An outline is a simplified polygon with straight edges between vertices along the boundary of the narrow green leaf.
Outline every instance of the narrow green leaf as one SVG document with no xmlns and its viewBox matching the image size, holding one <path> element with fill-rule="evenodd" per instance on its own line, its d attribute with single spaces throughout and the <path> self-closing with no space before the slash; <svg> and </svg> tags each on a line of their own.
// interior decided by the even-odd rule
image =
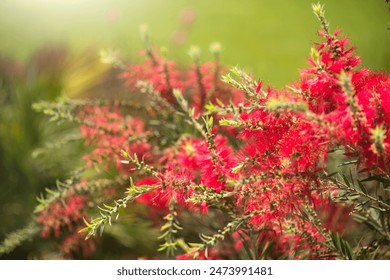
<svg viewBox="0 0 390 280">
<path fill-rule="evenodd" d="M 358 185 L 363 193 L 366 194 L 368 194 L 368 192 L 366 188 L 363 183 L 359 180 L 357 180 Z"/>
</svg>

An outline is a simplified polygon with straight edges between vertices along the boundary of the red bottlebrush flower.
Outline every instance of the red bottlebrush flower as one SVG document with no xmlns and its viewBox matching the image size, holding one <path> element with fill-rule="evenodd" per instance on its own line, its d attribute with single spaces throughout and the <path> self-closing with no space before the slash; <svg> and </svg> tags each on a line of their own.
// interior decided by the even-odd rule
<svg viewBox="0 0 390 280">
<path fill-rule="evenodd" d="M 206 202 L 202 202 L 201 205 L 202 214 L 203 212 L 204 214 L 208 213 L 208 206 Z"/>
<path fill-rule="evenodd" d="M 160 93 L 162 97 L 166 99 L 168 102 L 173 103 L 174 99 L 172 92 L 173 89 L 183 89 L 183 84 L 180 78 L 180 73 L 177 69 L 175 62 L 166 61 L 160 57 L 156 56 L 154 61 L 149 58 L 144 63 L 140 65 L 134 64 L 130 65 L 127 71 L 122 74 L 122 78 L 125 80 L 127 85 L 131 90 L 136 91 L 138 90 L 138 81 L 148 81 L 153 87 L 156 91 Z"/>
<path fill-rule="evenodd" d="M 243 96 L 242 92 L 235 89 L 226 84 L 221 82 L 218 77 L 226 71 L 227 69 L 220 67 L 219 63 L 206 63 L 199 66 L 197 65 L 193 65 L 191 70 L 186 73 L 184 84 L 187 92 L 189 92 L 189 97 L 192 104 L 196 110 L 196 112 L 200 112 L 203 110 L 202 106 L 209 102 L 216 104 L 217 100 L 225 104 L 234 103 L 232 104 L 237 104 L 243 101 Z M 216 119 L 220 116 L 215 115 Z"/>
<path fill-rule="evenodd" d="M 48 209 L 41 211 L 37 219 L 37 221 L 43 225 L 43 229 L 41 233 L 42 237 L 48 237 L 51 232 L 53 232 L 55 237 L 59 237 L 62 230 L 72 230 L 76 225 L 80 224 L 85 213 L 83 209 L 84 207 L 85 199 L 80 196 L 76 196 L 68 195 L 64 202 L 58 201 L 54 203 L 50 204 Z"/>
<path fill-rule="evenodd" d="M 163 196 L 160 194 L 164 191 L 160 188 L 154 190 L 144 194 L 136 199 L 136 201 L 142 203 L 142 204 L 146 204 L 150 207 L 152 207 L 150 212 L 156 211 L 160 211 L 165 212 L 167 208 L 168 202 L 168 198 L 167 196 Z M 139 180 L 135 183 L 136 186 L 149 185 L 153 185 L 160 184 L 160 181 L 158 179 L 150 177 L 146 177 Z"/>
<path fill-rule="evenodd" d="M 79 231 L 84 227 L 80 226 L 74 231 L 74 233 L 67 236 L 66 236 L 62 242 L 61 250 L 63 254 L 66 259 L 73 259 L 73 256 L 76 255 L 80 254 L 85 258 L 89 257 L 95 250 L 96 246 L 94 240 L 90 239 L 89 240 L 85 240 L 85 236 L 79 233 Z"/>
<path fill-rule="evenodd" d="M 261 91 L 263 83 L 264 82 L 260 81 L 259 82 L 257 85 L 256 89 L 256 93 L 259 93 Z"/>
<path fill-rule="evenodd" d="M 87 162 L 87 167 L 105 162 L 105 170 L 111 164 L 115 164 L 118 170 L 125 173 L 128 173 L 129 168 L 120 163 L 121 159 L 121 151 L 124 150 L 131 154 L 137 153 L 138 156 L 142 158 L 147 162 L 151 160 L 150 155 L 150 144 L 145 141 L 148 134 L 144 127 L 143 120 L 135 117 L 125 118 L 117 109 L 111 110 L 107 107 L 91 107 L 80 113 L 80 117 L 82 117 L 86 124 L 81 125 L 81 131 L 85 137 L 87 144 L 95 147 L 92 153 L 83 157 Z"/>
</svg>

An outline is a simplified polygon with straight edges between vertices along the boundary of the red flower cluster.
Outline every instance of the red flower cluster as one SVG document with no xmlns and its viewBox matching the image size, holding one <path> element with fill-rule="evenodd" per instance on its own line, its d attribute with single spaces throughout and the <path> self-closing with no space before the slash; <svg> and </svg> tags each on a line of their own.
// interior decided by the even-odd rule
<svg viewBox="0 0 390 280">
<path fill-rule="evenodd" d="M 221 73 L 226 72 L 226 69 L 221 67 L 218 61 L 212 63 L 208 62 L 201 65 L 193 64 L 189 70 L 179 71 L 177 66 L 174 61 L 169 61 L 157 56 L 153 55 L 146 58 L 144 63 L 140 65 L 136 64 L 131 64 L 128 68 L 122 75 L 122 77 L 129 88 L 135 92 L 139 91 L 139 81 L 148 81 L 159 94 L 171 104 L 175 103 L 172 93 L 173 89 L 178 89 L 186 93 L 186 96 L 197 112 L 203 111 L 203 107 L 209 102 L 215 103 L 217 99 L 227 104 L 230 100 L 236 104 L 242 101 L 242 93 L 239 91 L 219 81 Z"/>
<path fill-rule="evenodd" d="M 344 147 L 347 155 L 358 159 L 359 164 L 371 172 L 380 175 L 387 172 L 390 149 L 390 80 L 388 75 L 363 69 L 355 70 L 360 62 L 345 38 L 339 39 L 339 31 L 330 35 L 326 29 L 319 34 L 326 40 L 314 48 L 309 62 L 312 67 L 301 70 L 301 80 L 288 90 L 263 89 L 263 84 L 239 73 L 240 81 L 227 79 L 235 88 L 219 81 L 219 75 L 224 72 L 218 61 L 201 65 L 198 60 L 189 70 L 179 71 L 177 65 L 151 53 L 144 64 L 130 66 L 122 75 L 131 91 L 140 91 L 140 81 L 147 82 L 158 96 L 157 101 L 166 103 L 160 110 L 170 109 L 164 116 L 153 106 L 147 108 L 151 118 L 161 115 L 160 123 L 169 125 L 165 129 L 153 127 L 149 119 L 144 121 L 139 117 L 129 116 L 117 106 L 90 106 L 80 113 L 82 124 L 81 129 L 89 145 L 95 146 L 93 152 L 85 157 L 88 168 L 94 163 L 116 164 L 116 169 L 124 175 L 136 169 L 142 172 L 131 172 L 137 190 L 145 186 L 156 186 L 149 192 L 138 197 L 136 201 L 149 205 L 152 211 L 169 212 L 195 211 L 204 215 L 216 208 L 228 214 L 232 220 L 222 232 L 230 234 L 239 251 L 248 240 L 245 236 L 248 232 L 257 233 L 256 245 L 273 243 L 272 257 L 319 257 L 319 252 L 328 252 L 326 230 L 344 231 L 349 209 L 326 199 L 334 197 L 334 189 L 323 180 L 329 149 Z M 76 196 L 67 198 L 66 207 L 58 202 L 50 206 L 51 214 L 44 210 L 38 220 L 44 224 L 44 237 L 53 229 L 57 237 L 62 226 L 69 226 L 81 218 L 84 200 Z M 122 149 L 130 158 L 131 167 L 120 164 Z M 157 130 L 157 136 L 170 139 L 165 141 L 151 137 L 153 128 Z M 206 258 L 205 248 L 200 246 L 197 255 Z M 319 227 L 317 215 L 321 216 L 325 230 Z M 259 258 L 264 252 L 264 247 L 253 253 Z M 217 257 L 219 252 L 214 248 L 211 258 Z M 174 89 L 183 93 L 183 101 Z M 193 251 L 180 257 L 186 259 Z"/>
<path fill-rule="evenodd" d="M 148 133 L 145 129 L 142 119 L 131 117 L 125 117 L 116 106 L 112 111 L 108 106 L 89 107 L 79 113 L 79 117 L 83 119 L 83 123 L 81 126 L 81 130 L 86 140 L 86 145 L 95 147 L 91 154 L 84 156 L 84 158 L 87 162 L 87 167 L 104 163 L 105 170 L 111 164 L 115 164 L 115 167 L 119 170 L 125 171 L 122 164 L 120 164 L 121 156 L 120 157 L 121 150 L 125 150 L 134 153 L 136 152 L 139 156 L 143 157 L 147 160 L 149 157 L 150 144 L 145 141 Z"/>
<path fill-rule="evenodd" d="M 175 101 L 171 93 L 174 88 L 181 89 L 183 88 L 183 83 L 181 80 L 180 73 L 177 69 L 177 65 L 173 62 L 166 62 L 163 58 L 159 57 L 151 56 L 144 63 L 140 65 L 136 64 L 131 64 L 128 69 L 128 70 L 123 73 L 122 76 L 126 82 L 129 88 L 135 92 L 139 90 L 138 85 L 137 86 L 138 81 L 147 81 L 151 83 L 154 89 L 160 93 L 162 97 L 166 99 L 170 102 Z"/>
<path fill-rule="evenodd" d="M 79 233 L 80 232 L 78 231 L 82 229 L 82 226 L 79 226 L 75 231 L 64 238 L 61 245 L 62 253 L 65 259 L 72 259 L 74 255 L 78 255 L 79 254 L 83 256 L 85 258 L 89 257 L 95 250 L 96 245 L 95 245 L 94 241 L 90 240 L 86 241 L 85 236 Z"/>
<path fill-rule="evenodd" d="M 57 201 L 49 205 L 48 209 L 40 212 L 37 221 L 43 225 L 43 229 L 41 233 L 42 237 L 47 238 L 52 231 L 55 237 L 59 237 L 61 233 L 61 230 L 65 230 L 69 231 L 74 230 L 77 225 L 81 225 L 83 218 L 86 214 L 84 210 L 85 199 L 80 196 L 70 194 L 64 201 Z"/>
<path fill-rule="evenodd" d="M 360 159 L 365 166 L 377 172 L 383 172 L 389 156 L 389 143 L 388 130 L 390 113 L 387 105 L 390 98 L 390 83 L 389 76 L 383 73 L 374 73 L 367 69 L 353 70 L 360 63 L 360 59 L 354 55 L 352 48 L 348 48 L 348 43 L 346 39 L 338 39 L 339 30 L 332 35 L 320 33 L 327 41 L 319 45 L 309 61 L 314 67 L 302 71 L 302 79 L 299 89 L 302 93 L 311 110 L 316 114 L 318 119 L 322 119 L 322 134 L 328 138 L 329 143 L 335 145 L 340 144 L 352 147 L 351 156 L 364 155 Z"/>
</svg>

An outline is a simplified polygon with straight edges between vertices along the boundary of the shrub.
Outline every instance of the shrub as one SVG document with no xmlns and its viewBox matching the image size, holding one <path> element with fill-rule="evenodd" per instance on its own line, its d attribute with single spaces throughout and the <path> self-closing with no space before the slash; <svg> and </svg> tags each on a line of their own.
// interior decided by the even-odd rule
<svg viewBox="0 0 390 280">
<path fill-rule="evenodd" d="M 179 259 L 194 258 L 205 259 L 224 258 L 277 259 L 389 259 L 389 224 L 390 202 L 389 192 L 390 118 L 390 79 L 386 73 L 377 73 L 362 67 L 347 39 L 340 37 L 340 31 L 331 33 L 320 4 L 312 7 L 321 24 L 319 35 L 322 41 L 312 48 L 308 68 L 301 70 L 301 79 L 281 90 L 266 86 L 237 67 L 227 72 L 219 60 L 220 46 L 214 43 L 210 48 L 215 58 L 213 62 L 201 63 L 199 48 L 193 47 L 189 53 L 194 62 L 188 69 L 182 69 L 155 50 L 146 34 L 145 63 L 126 66 L 112 53 L 103 53 L 103 60 L 123 70 L 121 76 L 131 93 L 128 98 L 89 100 L 63 100 L 56 103 L 42 102 L 34 105 L 35 109 L 51 116 L 53 120 L 66 120 L 78 123 L 87 145 L 93 150 L 84 156 L 86 163 L 84 169 L 40 198 L 35 221 L 42 229 L 42 236 L 54 235 L 60 238 L 66 257 L 81 248 L 86 256 L 92 252 L 105 228 L 125 214 L 146 216 L 161 230 L 159 250 Z M 133 212 L 125 211 L 129 205 L 143 209 Z M 121 197 L 129 175 L 130 185 Z M 112 178 L 103 178 L 105 169 Z"/>
</svg>

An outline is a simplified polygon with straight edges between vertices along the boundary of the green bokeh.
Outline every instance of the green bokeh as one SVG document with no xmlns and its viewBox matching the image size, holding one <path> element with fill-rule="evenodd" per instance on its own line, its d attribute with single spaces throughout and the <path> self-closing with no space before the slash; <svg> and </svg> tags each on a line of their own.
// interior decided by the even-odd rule
<svg viewBox="0 0 390 280">
<path fill-rule="evenodd" d="M 125 57 L 134 57 L 142 46 L 139 37 L 139 26 L 145 24 L 149 25 L 155 44 L 168 47 L 170 57 L 177 59 L 183 64 L 190 62 L 186 52 L 192 44 L 199 45 L 203 50 L 203 60 L 210 59 L 207 46 L 214 41 L 220 41 L 224 47 L 223 60 L 225 64 L 242 66 L 266 82 L 279 87 L 298 78 L 298 68 L 304 67 L 312 42 L 317 41 L 316 32 L 319 24 L 311 11 L 312 0 L 287 1 L 275 0 L 243 0 L 237 1 L 207 0 L 60 0 L 3 0 L 0 4 L 0 52 L 21 58 L 27 58 L 36 48 L 49 44 L 65 44 L 75 53 L 93 47 L 91 51 L 105 47 L 118 48 Z M 340 27 L 357 48 L 357 52 L 363 59 L 364 66 L 390 71 L 390 32 L 387 28 L 390 21 L 388 6 L 384 0 L 323 0 L 332 29 Z M 180 15 L 183 9 L 193 9 L 197 16 L 193 25 L 187 29 L 187 39 L 183 44 L 177 45 L 172 42 L 172 37 L 175 32 L 182 29 Z"/>
</svg>

